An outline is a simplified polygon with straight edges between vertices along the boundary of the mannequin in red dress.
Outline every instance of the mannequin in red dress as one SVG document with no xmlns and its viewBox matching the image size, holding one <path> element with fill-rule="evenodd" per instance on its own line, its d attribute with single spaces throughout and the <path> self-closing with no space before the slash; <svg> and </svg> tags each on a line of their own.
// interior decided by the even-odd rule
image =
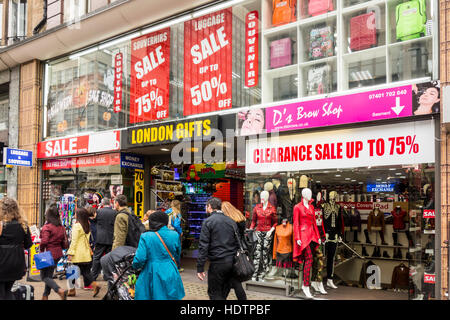
<svg viewBox="0 0 450 320">
<path fill-rule="evenodd" d="M 302 288 L 303 292 L 307 298 L 313 298 L 310 292 L 310 282 L 311 270 L 313 262 L 313 254 L 317 246 L 321 244 L 320 236 L 315 217 L 315 210 L 312 204 L 312 191 L 308 188 L 304 188 L 302 191 L 302 201 L 294 207 L 294 217 L 293 221 L 294 229 L 294 246 L 293 257 L 294 261 L 304 262 L 303 273 L 303 283 Z"/>
</svg>

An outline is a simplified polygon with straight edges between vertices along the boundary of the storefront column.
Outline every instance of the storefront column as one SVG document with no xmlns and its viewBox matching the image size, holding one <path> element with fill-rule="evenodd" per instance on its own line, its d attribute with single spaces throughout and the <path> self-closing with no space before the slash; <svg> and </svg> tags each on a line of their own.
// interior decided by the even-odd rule
<svg viewBox="0 0 450 320">
<path fill-rule="evenodd" d="M 40 116 L 42 89 L 41 65 L 39 61 L 35 60 L 21 66 L 19 120 L 19 139 L 18 148 L 33 151 L 33 167 L 29 168 L 22 167 L 18 168 L 17 179 L 17 189 L 18 201 L 28 220 L 29 224 L 39 224 L 39 198 L 38 194 L 39 188 L 40 174 L 38 169 L 37 152 L 37 145 L 39 141 L 39 136 L 41 120 Z"/>
<path fill-rule="evenodd" d="M 20 90 L 20 67 L 18 66 L 11 70 L 10 74 L 9 93 L 9 131 L 8 146 L 12 148 L 18 148 L 19 138 L 19 112 Z M 12 168 L 7 168 L 6 171 L 7 187 L 7 191 L 8 197 L 12 198 L 17 199 L 17 166 Z"/>
</svg>

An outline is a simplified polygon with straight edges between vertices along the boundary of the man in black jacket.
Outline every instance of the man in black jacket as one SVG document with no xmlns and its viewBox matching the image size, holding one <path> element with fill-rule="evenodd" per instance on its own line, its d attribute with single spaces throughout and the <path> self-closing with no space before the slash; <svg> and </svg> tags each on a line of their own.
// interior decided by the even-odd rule
<svg viewBox="0 0 450 320">
<path fill-rule="evenodd" d="M 224 215 L 221 210 L 221 200 L 213 197 L 208 200 L 206 207 L 206 212 L 211 215 L 203 222 L 200 235 L 197 264 L 197 275 L 199 279 L 203 281 L 205 277 L 204 266 L 208 259 L 210 263 L 208 273 L 208 294 L 211 300 L 225 300 L 231 286 L 232 268 L 234 257 L 238 249 L 238 243 L 235 236 L 236 224 L 232 219 Z"/>
<path fill-rule="evenodd" d="M 111 251 L 113 240 L 115 218 L 117 213 L 110 205 L 110 199 L 106 198 L 102 198 L 102 203 L 103 207 L 97 211 L 96 221 L 97 225 L 97 234 L 96 241 L 93 258 L 92 269 L 92 273 L 94 280 L 98 277 L 101 269 L 100 260 L 103 255 L 108 253 Z"/>
</svg>

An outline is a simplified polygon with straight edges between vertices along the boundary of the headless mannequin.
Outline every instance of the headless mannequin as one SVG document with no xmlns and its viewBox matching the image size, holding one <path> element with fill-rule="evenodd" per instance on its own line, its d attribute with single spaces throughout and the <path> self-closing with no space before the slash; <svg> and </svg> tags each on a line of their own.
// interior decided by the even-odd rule
<svg viewBox="0 0 450 320">
<path fill-rule="evenodd" d="M 263 191 L 260 196 L 262 204 L 255 206 L 253 214 L 252 222 L 250 229 L 256 230 L 257 241 L 257 245 L 254 253 L 253 262 L 255 266 L 255 272 L 252 278 L 253 281 L 257 281 L 259 277 L 263 281 L 269 268 L 269 261 L 270 241 L 276 225 L 276 210 L 269 202 L 269 192 Z M 263 226 L 258 226 L 258 221 L 264 221 L 265 225 L 265 229 L 259 229 Z M 270 230 L 267 231 L 267 225 L 271 225 Z M 261 218 L 264 220 L 257 220 Z"/>
<path fill-rule="evenodd" d="M 329 202 L 322 204 L 323 211 L 324 215 L 324 224 L 326 235 L 326 244 L 325 246 L 327 262 L 327 286 L 335 289 L 338 287 L 333 283 L 334 267 L 334 263 L 337 246 L 337 242 L 342 241 L 342 217 L 340 207 L 336 202 L 338 195 L 336 191 L 329 192 Z"/>
<path fill-rule="evenodd" d="M 352 226 L 351 228 L 354 234 L 354 237 L 353 242 L 357 243 L 361 242 L 358 239 L 358 232 L 362 231 L 361 230 L 361 220 L 359 212 L 353 205 L 351 208 L 351 216 Z"/>
<path fill-rule="evenodd" d="M 299 195 L 297 192 L 297 181 L 293 178 L 289 178 L 284 185 L 280 185 L 280 188 L 278 190 L 278 198 L 282 211 L 282 217 L 287 219 L 291 223 L 293 222 L 292 218 L 294 206 L 299 202 L 300 202 Z"/>
<path fill-rule="evenodd" d="M 284 276 L 286 277 L 288 273 L 289 269 L 293 267 L 292 256 L 292 239 L 293 233 L 292 224 L 289 223 L 288 219 L 283 218 L 282 223 L 275 228 L 274 234 L 273 259 L 276 260 L 276 264 L 271 271 L 268 276 L 273 277 L 277 276 L 280 272 L 280 270 L 284 270 Z M 285 243 L 286 239 L 289 239 L 290 245 L 290 252 L 278 252 L 277 249 L 287 250 Z M 285 256 L 290 253 L 290 258 Z M 277 246 L 281 243 L 281 247 Z"/>
<path fill-rule="evenodd" d="M 302 290 L 307 298 L 313 298 L 312 294 L 311 294 L 309 285 L 305 284 L 310 282 L 304 279 L 309 279 L 310 275 L 310 270 L 312 269 L 305 267 L 308 265 L 312 265 L 312 261 L 304 261 L 303 276 L 303 281 Z M 312 191 L 308 188 L 304 188 L 302 191 L 302 203 L 307 212 L 314 212 L 314 208 L 310 202 L 312 198 Z M 317 241 L 320 246 L 321 242 L 319 233 L 315 224 L 310 227 L 314 229 L 312 230 L 306 228 L 302 225 L 298 226 L 300 230 L 299 231 L 300 235 L 305 232 L 305 238 L 307 238 L 311 233 L 315 233 L 317 237 Z M 302 240 L 298 239 L 297 238 L 296 243 L 300 248 L 302 245 Z M 298 219 L 302 216 L 300 214 L 296 217 L 294 213 L 294 219 Z M 305 249 L 303 249 L 302 253 L 304 256 L 304 251 L 309 249 L 309 244 Z M 315 215 L 311 218 L 315 220 Z M 313 240 L 311 240 L 311 244 L 313 244 Z M 298 205 L 297 205 L 295 210 L 297 210 Z"/>
</svg>

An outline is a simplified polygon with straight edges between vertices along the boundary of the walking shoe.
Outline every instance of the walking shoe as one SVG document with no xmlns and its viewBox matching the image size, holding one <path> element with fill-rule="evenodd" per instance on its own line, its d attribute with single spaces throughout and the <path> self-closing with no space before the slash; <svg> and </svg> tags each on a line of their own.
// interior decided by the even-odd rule
<svg viewBox="0 0 450 320">
<path fill-rule="evenodd" d="M 61 300 L 67 300 L 68 291 L 67 290 L 59 289 L 58 292 L 59 297 L 60 295 Z"/>
<path fill-rule="evenodd" d="M 68 292 L 67 296 L 72 297 L 74 297 L 76 295 L 76 291 L 74 287 L 72 290 L 71 288 Z"/>
<path fill-rule="evenodd" d="M 41 300 L 48 300 L 48 296 L 43 295 Z"/>
<path fill-rule="evenodd" d="M 92 285 L 88 285 L 90 286 L 84 286 L 83 289 L 86 290 L 92 290 L 92 288 L 93 290 Z"/>
<path fill-rule="evenodd" d="M 101 286 L 98 285 L 97 282 L 94 281 L 92 284 L 93 290 L 94 290 L 93 297 L 96 297 L 100 291 L 101 287 Z"/>
</svg>

